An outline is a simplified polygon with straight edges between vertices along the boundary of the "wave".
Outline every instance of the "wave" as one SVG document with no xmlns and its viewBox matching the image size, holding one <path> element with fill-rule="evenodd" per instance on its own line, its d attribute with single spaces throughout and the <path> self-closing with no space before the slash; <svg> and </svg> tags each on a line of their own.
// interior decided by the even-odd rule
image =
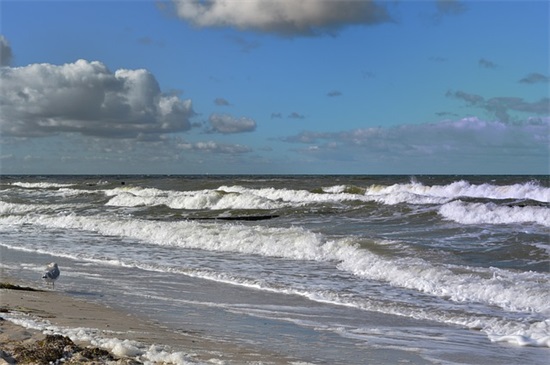
<svg viewBox="0 0 550 365">
<path fill-rule="evenodd" d="M 444 185 L 427 186 L 417 182 L 389 185 L 373 185 L 364 188 L 355 186 L 340 185 L 321 188 L 315 191 L 274 188 L 249 188 L 241 186 L 222 186 L 213 190 L 182 191 L 162 190 L 154 188 L 122 187 L 104 191 L 105 195 L 111 197 L 107 205 L 128 207 L 164 205 L 174 209 L 278 209 L 286 207 L 301 207 L 313 204 L 341 204 L 347 202 L 375 202 L 387 205 L 394 205 L 404 203 L 416 205 L 442 205 L 461 198 L 476 198 L 498 200 L 514 199 L 519 200 L 530 200 L 540 202 L 550 202 L 550 189 L 542 186 L 536 182 L 500 186 L 489 184 L 476 185 L 463 180 Z"/>
<path fill-rule="evenodd" d="M 497 318 L 482 314 L 442 311 L 435 308 L 428 308 L 425 304 L 421 306 L 408 304 L 390 303 L 367 297 L 359 298 L 327 289 L 321 290 L 298 288 L 270 284 L 258 279 L 248 279 L 207 270 L 187 269 L 154 266 L 141 263 L 136 263 L 131 265 L 123 264 L 122 265 L 151 271 L 177 273 L 199 278 L 232 285 L 236 285 L 266 291 L 304 297 L 312 301 L 356 308 L 375 312 L 456 325 L 485 332 L 492 342 L 507 342 L 522 346 L 550 347 L 550 320 L 520 322 Z M 234 310 L 239 310 L 231 305 L 214 303 L 201 303 L 201 305 L 220 306 Z M 250 315 L 257 315 L 247 307 L 242 311 Z M 317 325 L 303 322 L 302 325 Z M 191 301 L 188 300 L 180 300 L 187 303 Z"/>
<path fill-rule="evenodd" d="M 20 182 L 14 182 L 9 185 L 25 188 L 32 189 L 47 189 L 62 188 L 74 186 L 76 184 L 59 183 L 37 182 L 38 183 Z"/>
<path fill-rule="evenodd" d="M 111 190 L 105 191 L 105 195 L 113 197 L 105 204 L 109 206 L 131 207 L 142 206 L 156 206 L 163 205 L 173 209 L 197 210 L 208 209 L 214 210 L 233 209 L 277 209 L 285 207 L 281 203 L 257 196 L 253 194 L 238 194 L 224 191 L 220 189 L 216 190 L 206 190 L 185 192 L 171 191 L 165 191 L 153 188 L 118 188 Z"/>
<path fill-rule="evenodd" d="M 469 203 L 458 200 L 442 205 L 439 209 L 439 214 L 446 219 L 467 225 L 472 224 L 509 224 L 534 223 L 550 227 L 550 209 L 539 206 L 503 206 L 492 203 Z"/>
<path fill-rule="evenodd" d="M 346 202 L 376 202 L 391 205 L 406 202 L 412 204 L 441 204 L 450 200 L 448 199 L 436 197 L 425 197 L 404 192 L 388 195 L 370 195 L 339 192 L 328 188 L 326 192 L 312 192 L 305 190 L 279 189 L 272 188 L 254 189 L 238 186 L 222 186 L 215 190 L 205 190 L 184 192 L 172 191 L 165 191 L 153 188 L 121 188 L 105 191 L 106 195 L 112 197 L 106 205 L 125 207 L 148 206 L 158 206 L 163 205 L 175 209 L 210 209 L 214 210 L 223 209 L 281 209 L 287 207 L 303 207 L 314 204 L 328 204 L 339 205 Z"/>
<path fill-rule="evenodd" d="M 341 200 L 349 200 L 362 199 L 359 197 L 379 197 L 389 195 L 410 194 L 410 196 L 452 199 L 463 198 L 482 198 L 500 200 L 508 199 L 531 200 L 550 203 L 550 187 L 545 187 L 535 180 L 508 185 L 497 185 L 488 183 L 480 184 L 473 184 L 465 180 L 455 181 L 445 185 L 426 185 L 415 180 L 408 183 L 401 183 L 389 185 L 372 185 L 368 186 L 338 185 L 318 188 L 313 191 L 269 188 L 256 189 L 239 186 L 222 186 L 212 191 L 220 191 L 241 193 L 245 192 L 275 200 L 279 199 L 290 202 L 306 202 L 330 199 Z M 103 191 L 107 194 L 114 195 L 123 192 L 134 192 L 142 190 L 135 195 L 168 195 L 181 192 L 151 188 L 126 187 L 119 187 Z M 7 185 L 33 189 L 54 189 L 74 187 L 80 185 L 75 183 L 37 182 L 14 182 Z M 100 181 L 93 185 L 102 186 L 108 185 L 108 181 Z M 187 193 L 194 193 L 192 190 Z M 407 202 L 407 198 L 402 201 Z"/>
<path fill-rule="evenodd" d="M 137 268 L 148 271 L 176 273 L 227 284 L 242 286 L 264 291 L 301 296 L 313 301 L 356 308 L 364 310 L 456 325 L 483 331 L 493 342 L 508 342 L 523 346 L 531 346 L 550 347 L 550 320 L 534 321 L 535 317 L 531 313 L 529 320 L 525 321 L 499 317 L 478 313 L 474 310 L 467 312 L 456 310 L 443 310 L 425 303 L 401 303 L 397 301 L 388 302 L 366 296 L 359 297 L 333 290 L 329 287 L 322 288 L 285 285 L 278 283 L 270 283 L 263 279 L 236 275 L 204 269 L 185 268 L 180 266 L 169 266 L 149 263 L 142 260 L 135 260 L 129 257 L 118 257 L 101 255 L 95 258 L 72 251 L 66 254 L 55 252 L 58 256 L 99 263 L 105 265 Z M 487 295 L 506 302 L 515 297 L 523 297 L 523 305 L 529 303 L 528 295 L 541 296 L 539 304 L 547 305 L 548 296 L 543 294 L 547 288 L 541 287 L 535 292 L 536 283 L 542 283 L 544 279 L 541 275 L 530 273 L 518 274 L 502 270 L 493 270 L 493 277 L 489 280 L 480 280 L 479 276 L 452 274 L 451 270 L 438 267 L 429 267 L 426 263 L 422 263 L 426 272 L 431 272 L 433 285 L 447 285 L 449 292 L 458 287 L 470 286 L 469 290 Z M 391 260 L 379 260 L 378 264 L 372 265 L 374 261 L 371 257 L 369 265 L 376 271 L 380 273 L 388 271 L 388 275 L 393 275 L 413 281 L 427 279 L 420 277 L 413 277 L 403 268 L 407 265 L 402 265 Z M 48 253 L 42 250 L 34 250 L 0 243 L 0 245 L 16 250 L 26 250 L 32 252 Z M 473 297 L 467 298 L 464 294 L 462 298 L 451 298 L 458 302 L 471 302 Z M 448 275 L 447 280 L 436 283 L 443 272 Z M 521 288 L 513 282 L 534 284 Z M 473 308 L 476 304 L 471 304 L 468 308 Z M 463 279 L 469 276 L 468 283 Z M 351 247 L 350 254 L 355 251 Z M 383 280 L 388 281 L 387 275 Z M 486 271 L 480 274 L 487 275 Z M 335 258 L 339 255 L 334 253 Z"/>
<path fill-rule="evenodd" d="M 523 274 L 501 270 L 495 271 L 488 269 L 469 269 L 462 267 L 458 270 L 442 265 L 435 265 L 423 260 L 409 257 L 405 258 L 389 259 L 360 248 L 352 238 L 330 240 L 321 234 L 312 232 L 300 227 L 284 228 L 272 228 L 226 224 L 190 222 L 170 222 L 100 218 L 71 215 L 51 217 L 29 215 L 25 216 L 0 218 L 0 224 L 22 224 L 29 223 L 43 226 L 91 231 L 107 236 L 127 237 L 151 244 L 211 251 L 231 252 L 299 260 L 334 262 L 337 268 L 363 278 L 385 282 L 393 286 L 410 289 L 459 302 L 477 302 L 500 307 L 506 310 L 531 313 L 550 313 L 550 284 L 546 275 L 531 272 Z"/>
<path fill-rule="evenodd" d="M 0 201 L 0 216 L 4 215 L 8 216 L 11 215 L 21 215 L 30 213 L 41 214 L 55 213 L 58 214 L 66 214 L 72 212 L 79 205 L 71 204 L 17 204 L 8 202 Z"/>
<path fill-rule="evenodd" d="M 32 212 L 36 210 L 38 206 L 33 204 L 17 204 L 5 202 L 0 201 L 0 215 L 20 214 Z"/>
<path fill-rule="evenodd" d="M 429 186 L 417 182 L 413 182 L 406 184 L 396 184 L 389 186 L 373 185 L 365 190 L 365 194 L 372 196 L 388 196 L 404 194 L 404 199 L 401 201 L 397 199 L 398 202 L 408 202 L 407 195 L 447 199 L 449 200 L 466 197 L 473 198 L 482 198 L 498 200 L 513 199 L 518 199 L 523 200 L 527 199 L 542 202 L 550 202 L 550 188 L 544 187 L 537 182 L 532 181 L 520 184 L 506 185 L 495 185 L 486 183 L 478 185 L 470 183 L 464 180 L 460 180 L 446 185 L 437 185 Z"/>
</svg>

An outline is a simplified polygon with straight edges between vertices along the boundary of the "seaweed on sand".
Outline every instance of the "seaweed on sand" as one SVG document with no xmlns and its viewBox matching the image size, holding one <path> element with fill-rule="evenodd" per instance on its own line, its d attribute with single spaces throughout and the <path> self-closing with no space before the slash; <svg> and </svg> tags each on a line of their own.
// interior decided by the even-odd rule
<svg viewBox="0 0 550 365">
<path fill-rule="evenodd" d="M 43 290 L 36 289 L 29 287 L 25 287 L 8 283 L 0 283 L 0 289 L 16 290 L 29 291 L 35 291 L 40 292 Z"/>
</svg>

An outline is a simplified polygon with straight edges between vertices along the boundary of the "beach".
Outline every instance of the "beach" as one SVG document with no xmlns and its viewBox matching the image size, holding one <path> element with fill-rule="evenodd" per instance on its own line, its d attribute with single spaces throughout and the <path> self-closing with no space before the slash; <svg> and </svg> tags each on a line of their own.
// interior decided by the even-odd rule
<svg viewBox="0 0 550 365">
<path fill-rule="evenodd" d="M 243 343 L 214 341 L 192 332 L 175 331 L 145 318 L 141 318 L 114 308 L 75 298 L 54 290 L 33 288 L 22 282 L 3 276 L 0 280 L 0 344 L 1 355 L 0 364 L 39 364 L 43 362 L 19 362 L 17 356 L 17 348 L 31 348 L 40 344 L 49 335 L 61 335 L 71 339 L 81 349 L 100 349 L 108 351 L 110 355 L 106 357 L 101 353 L 95 357 L 85 358 L 76 353 L 65 352 L 58 360 L 68 364 L 110 364 L 127 365 L 150 364 L 212 364 L 301 365 L 314 364 L 287 357 L 283 354 L 270 352 L 257 347 L 243 346 Z M 429 363 L 409 351 L 385 350 L 373 351 L 368 360 L 368 364 L 406 364 L 418 365 Z"/>
<path fill-rule="evenodd" d="M 18 281 L 2 277 L 0 282 L 15 285 L 14 289 L 0 289 L 0 318 L 0 350 L 10 353 L 10 349 L 22 344 L 28 345 L 44 339 L 47 334 L 65 334 L 83 347 L 99 347 L 107 350 L 113 355 L 115 363 L 124 364 L 154 363 L 195 364 L 209 363 L 220 364 L 290 364 L 294 361 L 281 355 L 242 346 L 238 344 L 225 343 L 212 341 L 193 333 L 176 332 L 145 319 L 105 306 L 70 297 L 54 290 L 36 289 L 30 292 L 31 287 L 22 285 L 11 284 Z M 149 350 L 155 345 L 159 347 L 156 351 Z M 186 349 L 186 351 L 174 351 L 174 349 Z M 82 359 L 77 363 L 84 363 Z"/>
<path fill-rule="evenodd" d="M 42 333 L 68 336 L 72 342 L 109 351 L 115 359 L 154 364 L 328 364 L 332 365 L 411 364 L 477 365 L 486 363 L 547 365 L 550 354 L 550 290 L 548 230 L 550 226 L 550 188 L 545 177 L 435 176 L 12 176 L 0 180 L 0 277 L 5 281 L 42 291 L 1 290 L 1 305 L 7 309 L 1 316 L 8 322 Z M 53 261 L 62 270 L 54 288 L 40 278 Z"/>
</svg>

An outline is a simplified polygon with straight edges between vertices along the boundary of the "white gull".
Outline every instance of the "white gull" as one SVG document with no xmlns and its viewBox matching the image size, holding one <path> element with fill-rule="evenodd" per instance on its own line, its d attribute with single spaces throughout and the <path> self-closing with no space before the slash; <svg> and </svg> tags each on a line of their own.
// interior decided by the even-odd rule
<svg viewBox="0 0 550 365">
<path fill-rule="evenodd" d="M 47 266 L 45 274 L 41 277 L 47 282 L 52 284 L 52 288 L 54 288 L 54 284 L 55 280 L 57 280 L 60 274 L 60 271 L 58 267 L 57 263 L 53 262 Z"/>
</svg>

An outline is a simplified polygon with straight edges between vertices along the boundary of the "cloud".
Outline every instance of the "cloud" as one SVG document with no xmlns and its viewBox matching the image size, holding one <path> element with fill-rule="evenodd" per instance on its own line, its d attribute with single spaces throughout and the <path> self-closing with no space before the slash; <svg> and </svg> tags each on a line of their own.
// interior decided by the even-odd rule
<svg viewBox="0 0 550 365">
<path fill-rule="evenodd" d="M 375 78 L 376 74 L 370 71 L 363 70 L 361 73 L 363 78 L 366 79 L 370 79 Z"/>
<path fill-rule="evenodd" d="M 535 102 L 527 102 L 523 99 L 518 97 L 495 97 L 488 99 L 486 99 L 481 96 L 460 91 L 453 92 L 449 91 L 446 94 L 447 97 L 453 97 L 465 101 L 471 106 L 480 108 L 494 115 L 503 122 L 509 122 L 512 118 L 510 114 L 512 112 L 516 112 L 547 116 L 550 115 L 550 98 L 545 97 Z"/>
<path fill-rule="evenodd" d="M 337 134 L 333 133 L 328 133 L 308 131 L 304 131 L 296 135 L 282 138 L 283 141 L 293 143 L 302 143 L 309 144 L 318 142 L 320 140 L 330 139 L 334 139 Z"/>
<path fill-rule="evenodd" d="M 466 11 L 467 7 L 463 1 L 457 0 L 436 0 L 435 3 L 436 10 L 434 14 L 429 15 L 428 20 L 435 25 L 441 23 L 442 19 L 447 16 L 456 16 L 460 15 Z"/>
<path fill-rule="evenodd" d="M 278 112 L 272 112 L 271 115 L 271 119 L 278 118 L 276 119 L 282 118 L 282 113 Z"/>
<path fill-rule="evenodd" d="M 438 14 L 447 15 L 457 15 L 462 13 L 466 11 L 467 9 L 466 5 L 462 1 L 456 0 L 436 0 L 436 7 Z"/>
<path fill-rule="evenodd" d="M 11 63 L 13 56 L 12 50 L 7 39 L 2 35 L 0 35 L 0 66 L 9 66 Z"/>
<path fill-rule="evenodd" d="M 143 36 L 145 37 L 142 37 L 137 40 L 139 44 L 146 46 L 154 46 L 163 47 L 165 46 L 164 42 L 160 41 L 153 40 L 153 39 L 147 36 Z"/>
<path fill-rule="evenodd" d="M 481 96 L 475 94 L 467 93 L 463 91 L 457 91 L 453 92 L 449 91 L 446 94 L 447 97 L 452 97 L 463 100 L 472 105 L 482 104 L 480 103 L 484 102 L 484 98 Z"/>
<path fill-rule="evenodd" d="M 539 73 L 531 73 L 518 81 L 521 83 L 531 84 L 540 83 L 547 83 L 550 81 L 550 77 Z"/>
<path fill-rule="evenodd" d="M 248 153 L 253 150 L 249 147 L 238 144 L 223 144 L 212 141 L 203 142 L 189 143 L 183 142 L 177 145 L 180 149 L 191 151 L 207 152 L 211 153 L 232 154 L 237 154 Z"/>
<path fill-rule="evenodd" d="M 342 94 L 341 92 L 337 90 L 334 90 L 329 92 L 328 91 L 327 96 L 331 97 L 335 97 L 343 95 Z"/>
<path fill-rule="evenodd" d="M 449 60 L 445 57 L 439 56 L 430 56 L 429 59 L 430 61 L 439 63 L 443 63 L 448 61 Z"/>
<path fill-rule="evenodd" d="M 227 114 L 221 114 L 213 113 L 209 118 L 209 122 L 211 126 L 210 132 L 216 132 L 224 134 L 238 133 L 247 132 L 253 132 L 256 128 L 256 122 L 252 119 L 244 117 L 239 118 L 235 118 Z"/>
<path fill-rule="evenodd" d="M 214 100 L 214 104 L 218 106 L 229 106 L 231 105 L 226 99 L 222 98 L 217 98 Z"/>
<path fill-rule="evenodd" d="M 247 53 L 251 51 L 260 47 L 260 43 L 258 41 L 248 40 L 242 37 L 238 36 L 228 36 L 228 39 L 240 47 L 241 52 Z"/>
<path fill-rule="evenodd" d="M 494 97 L 486 101 L 484 108 L 489 111 L 493 111 L 497 112 L 500 111 L 505 112 L 509 110 L 522 112 L 541 115 L 550 114 L 550 98 L 543 98 L 535 102 L 525 102 L 522 98 L 516 97 Z"/>
<path fill-rule="evenodd" d="M 232 0 L 207 0 L 203 1 L 189 0 L 173 0 L 177 16 L 198 26 L 205 27 L 233 27 L 243 30 L 251 30 L 277 34 L 284 36 L 307 36 L 323 34 L 330 34 L 345 26 L 362 24 L 369 25 L 390 22 L 391 20 L 386 8 L 371 0 L 342 0 L 336 1 L 314 0 L 251 0 L 236 2 Z"/>
<path fill-rule="evenodd" d="M 434 114 L 440 117 L 451 116 L 455 116 L 453 117 L 459 116 L 455 113 L 449 112 L 444 111 L 440 112 L 437 112 Z"/>
<path fill-rule="evenodd" d="M 78 61 L 59 66 L 50 64 L 34 64 L 17 68 L 3 67 L 0 71 L 0 80 L 3 86 L 0 90 L 0 106 L 3 112 L 0 116 L 0 123 L 4 136 L 39 137 L 71 132 L 86 135 L 113 138 L 153 139 L 164 134 L 185 131 L 191 128 L 189 119 L 194 115 L 191 100 L 181 100 L 178 96 L 162 94 L 154 76 L 146 70 L 140 69 L 136 70 L 120 69 L 113 73 L 101 62 Z"/>
<path fill-rule="evenodd" d="M 505 123 L 497 121 L 487 121 L 473 117 L 457 120 L 446 120 L 436 123 L 408 124 L 387 128 L 365 128 L 336 132 L 318 132 L 306 131 L 281 139 L 288 143 L 307 145 L 298 152 L 322 159 L 361 161 L 367 165 L 369 161 L 390 162 L 406 168 L 410 163 L 437 161 L 453 171 L 452 162 L 471 161 L 471 167 L 479 166 L 481 159 L 500 160 L 511 165 L 520 160 L 536 157 L 537 161 L 548 160 L 548 150 L 550 118 L 531 119 L 521 123 Z"/>
<path fill-rule="evenodd" d="M 495 69 L 497 66 L 495 63 L 489 60 L 482 58 L 478 61 L 479 66 L 485 68 L 491 69 Z"/>
<path fill-rule="evenodd" d="M 288 118 L 293 119 L 305 119 L 305 116 L 301 114 L 296 112 L 293 112 L 288 115 Z"/>
</svg>

